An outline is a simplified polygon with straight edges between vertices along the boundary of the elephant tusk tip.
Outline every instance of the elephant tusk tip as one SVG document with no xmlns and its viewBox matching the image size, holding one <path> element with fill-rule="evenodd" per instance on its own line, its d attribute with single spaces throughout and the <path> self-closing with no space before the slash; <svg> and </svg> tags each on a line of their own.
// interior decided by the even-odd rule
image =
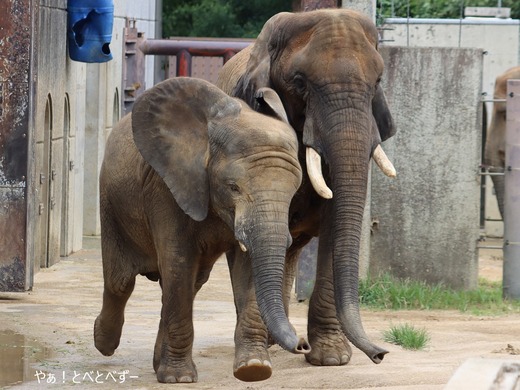
<svg viewBox="0 0 520 390">
<path fill-rule="evenodd" d="M 319 194 L 322 198 L 327 199 L 331 199 L 333 198 L 333 194 L 331 190 L 327 188 L 327 191 L 321 192 Z"/>
<path fill-rule="evenodd" d="M 333 196 L 331 189 L 327 185 L 323 176 L 321 168 L 321 157 L 312 147 L 306 147 L 306 161 L 308 173 L 311 183 L 318 195 L 325 199 L 331 199 Z"/>
<path fill-rule="evenodd" d="M 244 252 L 247 252 L 247 249 L 245 245 L 241 242 L 239 242 L 240 249 Z"/>
<path fill-rule="evenodd" d="M 381 146 L 379 144 L 374 151 L 372 156 L 374 160 L 377 165 L 386 176 L 393 178 L 395 178 L 397 175 L 395 168 L 384 152 Z"/>
</svg>

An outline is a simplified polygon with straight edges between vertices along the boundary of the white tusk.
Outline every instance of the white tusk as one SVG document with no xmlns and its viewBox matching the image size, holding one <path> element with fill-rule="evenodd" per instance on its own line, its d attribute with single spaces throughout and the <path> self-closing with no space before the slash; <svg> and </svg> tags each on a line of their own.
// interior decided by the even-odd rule
<svg viewBox="0 0 520 390">
<path fill-rule="evenodd" d="M 321 162 L 321 158 L 319 154 L 311 147 L 306 147 L 306 157 L 307 171 L 313 187 L 318 194 L 322 197 L 326 199 L 330 199 L 334 196 L 331 190 L 327 185 L 322 175 Z"/>
<path fill-rule="evenodd" d="M 247 252 L 247 249 L 245 245 L 241 242 L 239 242 L 240 249 L 244 252 Z"/>
<path fill-rule="evenodd" d="M 373 153 L 373 158 L 376 163 L 383 173 L 387 176 L 392 178 L 396 177 L 396 171 L 391 161 L 390 161 L 380 145 L 378 145 Z"/>
</svg>

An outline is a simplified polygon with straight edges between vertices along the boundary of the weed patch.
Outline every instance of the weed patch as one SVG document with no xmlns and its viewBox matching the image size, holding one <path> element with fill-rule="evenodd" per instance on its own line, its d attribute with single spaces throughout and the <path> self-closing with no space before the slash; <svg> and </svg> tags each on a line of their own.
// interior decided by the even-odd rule
<svg viewBox="0 0 520 390">
<path fill-rule="evenodd" d="M 387 275 L 374 279 L 361 280 L 359 290 L 360 304 L 365 307 L 377 309 L 406 310 L 415 310 L 452 309 L 477 315 L 496 315 L 520 312 L 520 301 L 510 300 L 504 300 L 502 296 L 502 287 L 500 283 L 488 281 L 481 279 L 477 288 L 473 290 L 461 291 L 450 289 L 440 284 L 431 286 L 423 282 L 406 280 L 401 281 Z"/>
<path fill-rule="evenodd" d="M 426 347 L 430 339 L 430 337 L 425 329 L 418 329 L 411 325 L 406 323 L 399 325 L 394 325 L 388 330 L 383 332 L 383 337 L 384 341 L 401 346 L 405 349 L 412 350 L 421 350 Z"/>
</svg>

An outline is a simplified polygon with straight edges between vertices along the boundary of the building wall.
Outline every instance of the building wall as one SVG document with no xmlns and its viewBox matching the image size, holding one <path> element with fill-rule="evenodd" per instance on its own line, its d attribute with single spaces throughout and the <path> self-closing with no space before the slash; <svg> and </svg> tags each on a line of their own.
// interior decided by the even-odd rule
<svg viewBox="0 0 520 390">
<path fill-rule="evenodd" d="M 28 216 L 27 251 L 36 271 L 41 267 L 50 266 L 62 256 L 81 249 L 83 234 L 100 234 L 99 219 L 98 179 L 106 138 L 113 126 L 120 118 L 123 52 L 123 30 L 127 17 L 137 19 L 139 27 L 149 37 L 154 37 L 158 29 L 157 16 L 160 12 L 155 0 L 136 0 L 130 1 L 118 0 L 114 2 L 114 23 L 111 45 L 113 60 L 107 63 L 89 64 L 73 61 L 67 55 L 67 0 L 35 0 L 37 27 L 32 39 L 35 46 L 36 75 L 34 128 L 28 130 L 31 134 L 28 187 Z M 146 83 L 153 86 L 155 58 L 147 59 Z"/>
<path fill-rule="evenodd" d="M 386 19 L 382 32 L 385 46 L 434 47 L 450 47 L 479 48 L 484 51 L 482 89 L 485 98 L 492 99 L 496 76 L 513 66 L 520 64 L 520 21 L 509 19 L 481 18 L 467 18 L 460 20 L 432 19 L 395 19 Z M 492 220 L 501 219 L 494 193 L 491 179 L 486 178 L 485 217 Z M 486 235 L 500 238 L 503 234 L 503 223 L 499 221 L 486 221 L 485 226 Z M 488 122 L 492 111 L 492 103 L 486 103 Z"/>
<path fill-rule="evenodd" d="M 67 21 L 66 0 L 41 0 L 39 12 L 39 31 L 37 39 L 38 50 L 36 115 L 34 132 L 35 172 L 32 183 L 35 190 L 34 207 L 36 224 L 34 238 L 34 254 L 35 269 L 49 266 L 58 260 L 60 255 L 82 247 L 79 239 L 74 240 L 75 222 L 82 217 L 74 213 L 74 206 L 81 202 L 82 146 L 77 144 L 83 132 L 84 98 L 81 93 L 84 89 L 85 64 L 70 61 L 67 57 L 66 26 Z M 70 171 L 70 161 L 77 162 Z M 72 223 L 69 227 L 67 221 Z"/>
<path fill-rule="evenodd" d="M 87 86 L 86 90 L 87 100 L 87 114 L 85 124 L 85 150 L 87 158 L 85 160 L 85 178 L 83 212 L 83 235 L 100 235 L 99 207 L 99 192 L 98 179 L 106 140 L 114 124 L 120 119 L 122 90 L 122 73 L 124 57 L 123 34 L 127 19 L 135 19 L 139 30 L 149 38 L 155 38 L 158 30 L 157 22 L 159 10 L 155 1 L 130 0 L 115 0 L 114 5 L 114 24 L 110 48 L 114 59 L 106 64 L 87 64 Z M 146 63 L 145 84 L 144 88 L 153 86 L 155 82 L 155 63 L 156 59 L 152 56 L 147 56 Z"/>
</svg>

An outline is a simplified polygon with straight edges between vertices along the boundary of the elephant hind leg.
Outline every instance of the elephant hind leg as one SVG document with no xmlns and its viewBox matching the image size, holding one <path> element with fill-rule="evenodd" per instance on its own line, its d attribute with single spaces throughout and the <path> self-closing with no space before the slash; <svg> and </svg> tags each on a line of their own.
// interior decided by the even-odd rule
<svg viewBox="0 0 520 390">
<path fill-rule="evenodd" d="M 124 319 L 124 310 L 127 302 L 134 289 L 135 283 L 135 278 L 138 273 L 132 265 L 136 263 L 131 249 L 127 247 L 118 235 L 116 230 L 107 228 L 106 220 L 102 226 L 102 253 L 103 265 L 104 285 L 102 309 L 95 321 L 94 326 L 94 338 L 95 346 L 104 356 L 111 356 L 119 345 Z"/>
</svg>

